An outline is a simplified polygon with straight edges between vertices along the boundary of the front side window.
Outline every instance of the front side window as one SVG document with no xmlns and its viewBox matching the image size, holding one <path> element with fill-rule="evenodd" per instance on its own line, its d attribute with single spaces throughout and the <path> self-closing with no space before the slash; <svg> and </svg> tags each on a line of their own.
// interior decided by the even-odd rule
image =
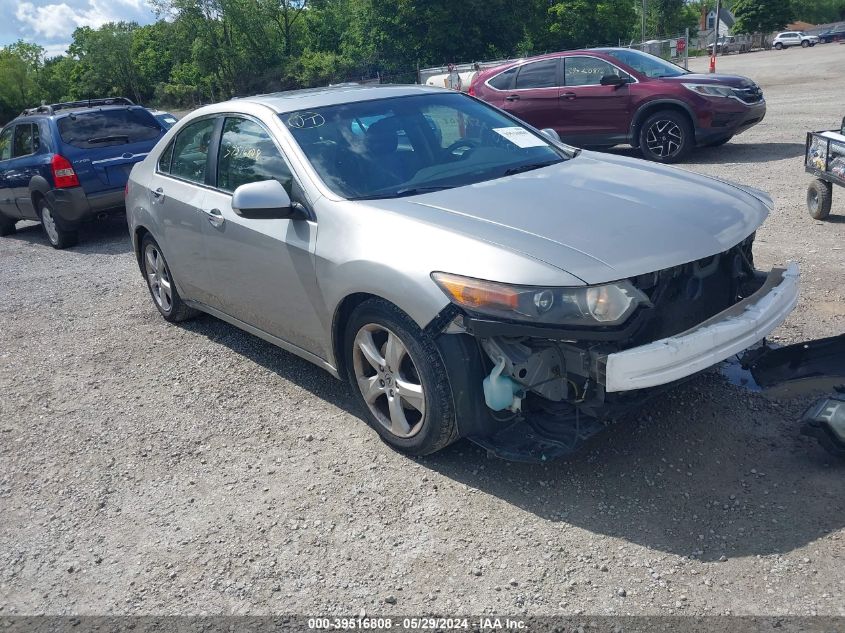
<svg viewBox="0 0 845 633">
<path fill-rule="evenodd" d="M 528 89 L 554 87 L 558 85 L 557 78 L 557 71 L 558 63 L 557 59 L 552 59 L 530 63 L 520 67 L 516 80 L 516 89 Z"/>
<path fill-rule="evenodd" d="M 396 197 L 461 186 L 502 177 L 559 162 L 571 157 L 569 153 L 552 145 L 548 140 L 492 107 L 458 93 L 407 96 L 322 107 L 314 110 L 284 113 L 279 116 L 327 186 L 341 196 L 354 199 Z"/>
<path fill-rule="evenodd" d="M 4 130 L 0 134 L 0 161 L 10 160 L 12 156 L 12 148 L 13 126 Z"/>
<path fill-rule="evenodd" d="M 610 75 L 622 76 L 624 74 L 620 70 L 611 64 L 601 59 L 590 57 L 566 57 L 564 66 L 565 82 L 566 87 L 589 86 L 601 85 L 601 81 L 603 77 Z"/>
<path fill-rule="evenodd" d="M 217 187 L 225 191 L 232 192 L 243 184 L 274 179 L 280 182 L 291 196 L 292 190 L 292 174 L 280 152 L 265 129 L 253 121 L 241 118 L 231 117 L 225 119 L 218 156 Z"/>
<path fill-rule="evenodd" d="M 689 72 L 678 66 L 653 55 L 633 49 L 614 49 L 603 51 L 603 52 L 646 76 L 650 78 L 672 77 L 684 75 Z"/>
<path fill-rule="evenodd" d="M 19 124 L 15 127 L 13 143 L 13 158 L 30 155 L 34 153 L 33 132 L 33 126 L 28 123 L 24 124 Z"/>
<path fill-rule="evenodd" d="M 125 108 L 127 109 L 98 110 L 74 113 L 72 112 L 58 120 L 57 124 L 62 141 L 75 147 L 86 149 L 152 141 L 163 135 L 162 127 L 147 110 L 142 108 Z"/>
<path fill-rule="evenodd" d="M 198 121 L 187 126 L 178 134 L 173 145 L 169 174 L 175 177 L 202 184 L 206 183 L 209 147 L 216 120 L 212 118 Z"/>
</svg>

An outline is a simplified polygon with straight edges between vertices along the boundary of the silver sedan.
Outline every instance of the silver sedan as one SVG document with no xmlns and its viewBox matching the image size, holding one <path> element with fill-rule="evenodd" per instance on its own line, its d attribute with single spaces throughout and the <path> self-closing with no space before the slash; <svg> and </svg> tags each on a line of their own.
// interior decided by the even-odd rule
<svg viewBox="0 0 845 633">
<path fill-rule="evenodd" d="M 244 98 L 201 108 L 179 121 L 132 172 L 127 190 L 127 216 L 137 259 L 158 311 L 172 323 L 206 312 L 307 359 L 354 386 L 369 424 L 392 446 L 412 454 L 427 454 L 467 436 L 505 457 L 543 459 L 572 450 L 608 421 L 669 386 L 751 346 L 781 324 L 797 302 L 798 274 L 794 264 L 761 275 L 753 266 L 752 241 L 773 205 L 765 193 L 653 163 L 577 150 L 465 94 L 416 86 L 340 87 Z"/>
</svg>

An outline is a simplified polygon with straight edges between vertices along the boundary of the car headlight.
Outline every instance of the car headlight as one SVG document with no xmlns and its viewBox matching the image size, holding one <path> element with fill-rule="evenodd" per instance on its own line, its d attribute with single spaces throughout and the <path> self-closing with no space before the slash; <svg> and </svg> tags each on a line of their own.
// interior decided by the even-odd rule
<svg viewBox="0 0 845 633">
<path fill-rule="evenodd" d="M 546 324 L 584 326 L 611 326 L 623 323 L 640 305 L 651 305 L 647 296 L 627 280 L 597 286 L 559 287 L 520 286 L 482 280 L 441 272 L 434 272 L 432 278 L 453 303 L 472 312 L 494 317 Z"/>
<path fill-rule="evenodd" d="M 704 96 L 715 97 L 734 97 L 733 87 L 716 84 L 704 84 L 682 83 L 683 86 L 692 91 Z"/>
</svg>

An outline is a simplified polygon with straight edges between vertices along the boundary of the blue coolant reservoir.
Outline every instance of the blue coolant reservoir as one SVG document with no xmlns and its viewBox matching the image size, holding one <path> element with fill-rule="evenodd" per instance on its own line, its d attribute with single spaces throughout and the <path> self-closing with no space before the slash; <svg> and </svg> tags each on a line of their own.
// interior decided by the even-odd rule
<svg viewBox="0 0 845 633">
<path fill-rule="evenodd" d="M 483 379 L 483 390 L 487 406 L 492 410 L 499 411 L 506 409 L 514 411 L 519 411 L 521 404 L 521 398 L 515 395 L 521 391 L 521 387 L 514 381 L 510 378 L 501 376 L 501 373 L 505 365 L 505 359 L 500 357 L 496 365 L 489 376 Z"/>
</svg>

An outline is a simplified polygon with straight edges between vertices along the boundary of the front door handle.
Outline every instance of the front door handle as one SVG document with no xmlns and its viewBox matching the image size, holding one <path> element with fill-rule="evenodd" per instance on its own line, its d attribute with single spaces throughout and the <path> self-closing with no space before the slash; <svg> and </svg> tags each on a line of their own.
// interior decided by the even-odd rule
<svg viewBox="0 0 845 633">
<path fill-rule="evenodd" d="M 155 201 L 160 202 L 164 201 L 164 189 L 160 187 L 155 190 L 150 190 L 155 202 Z"/>
<path fill-rule="evenodd" d="M 560 98 L 570 100 L 576 99 L 577 95 L 573 92 L 565 92 L 560 95 Z"/>
<path fill-rule="evenodd" d="M 219 227 L 223 225 L 225 221 L 221 211 L 215 208 L 210 210 L 204 210 L 210 224 L 215 227 Z"/>
<path fill-rule="evenodd" d="M 507 97 L 506 96 L 505 100 L 511 102 L 520 100 L 520 96 L 518 95 L 511 95 Z"/>
</svg>

